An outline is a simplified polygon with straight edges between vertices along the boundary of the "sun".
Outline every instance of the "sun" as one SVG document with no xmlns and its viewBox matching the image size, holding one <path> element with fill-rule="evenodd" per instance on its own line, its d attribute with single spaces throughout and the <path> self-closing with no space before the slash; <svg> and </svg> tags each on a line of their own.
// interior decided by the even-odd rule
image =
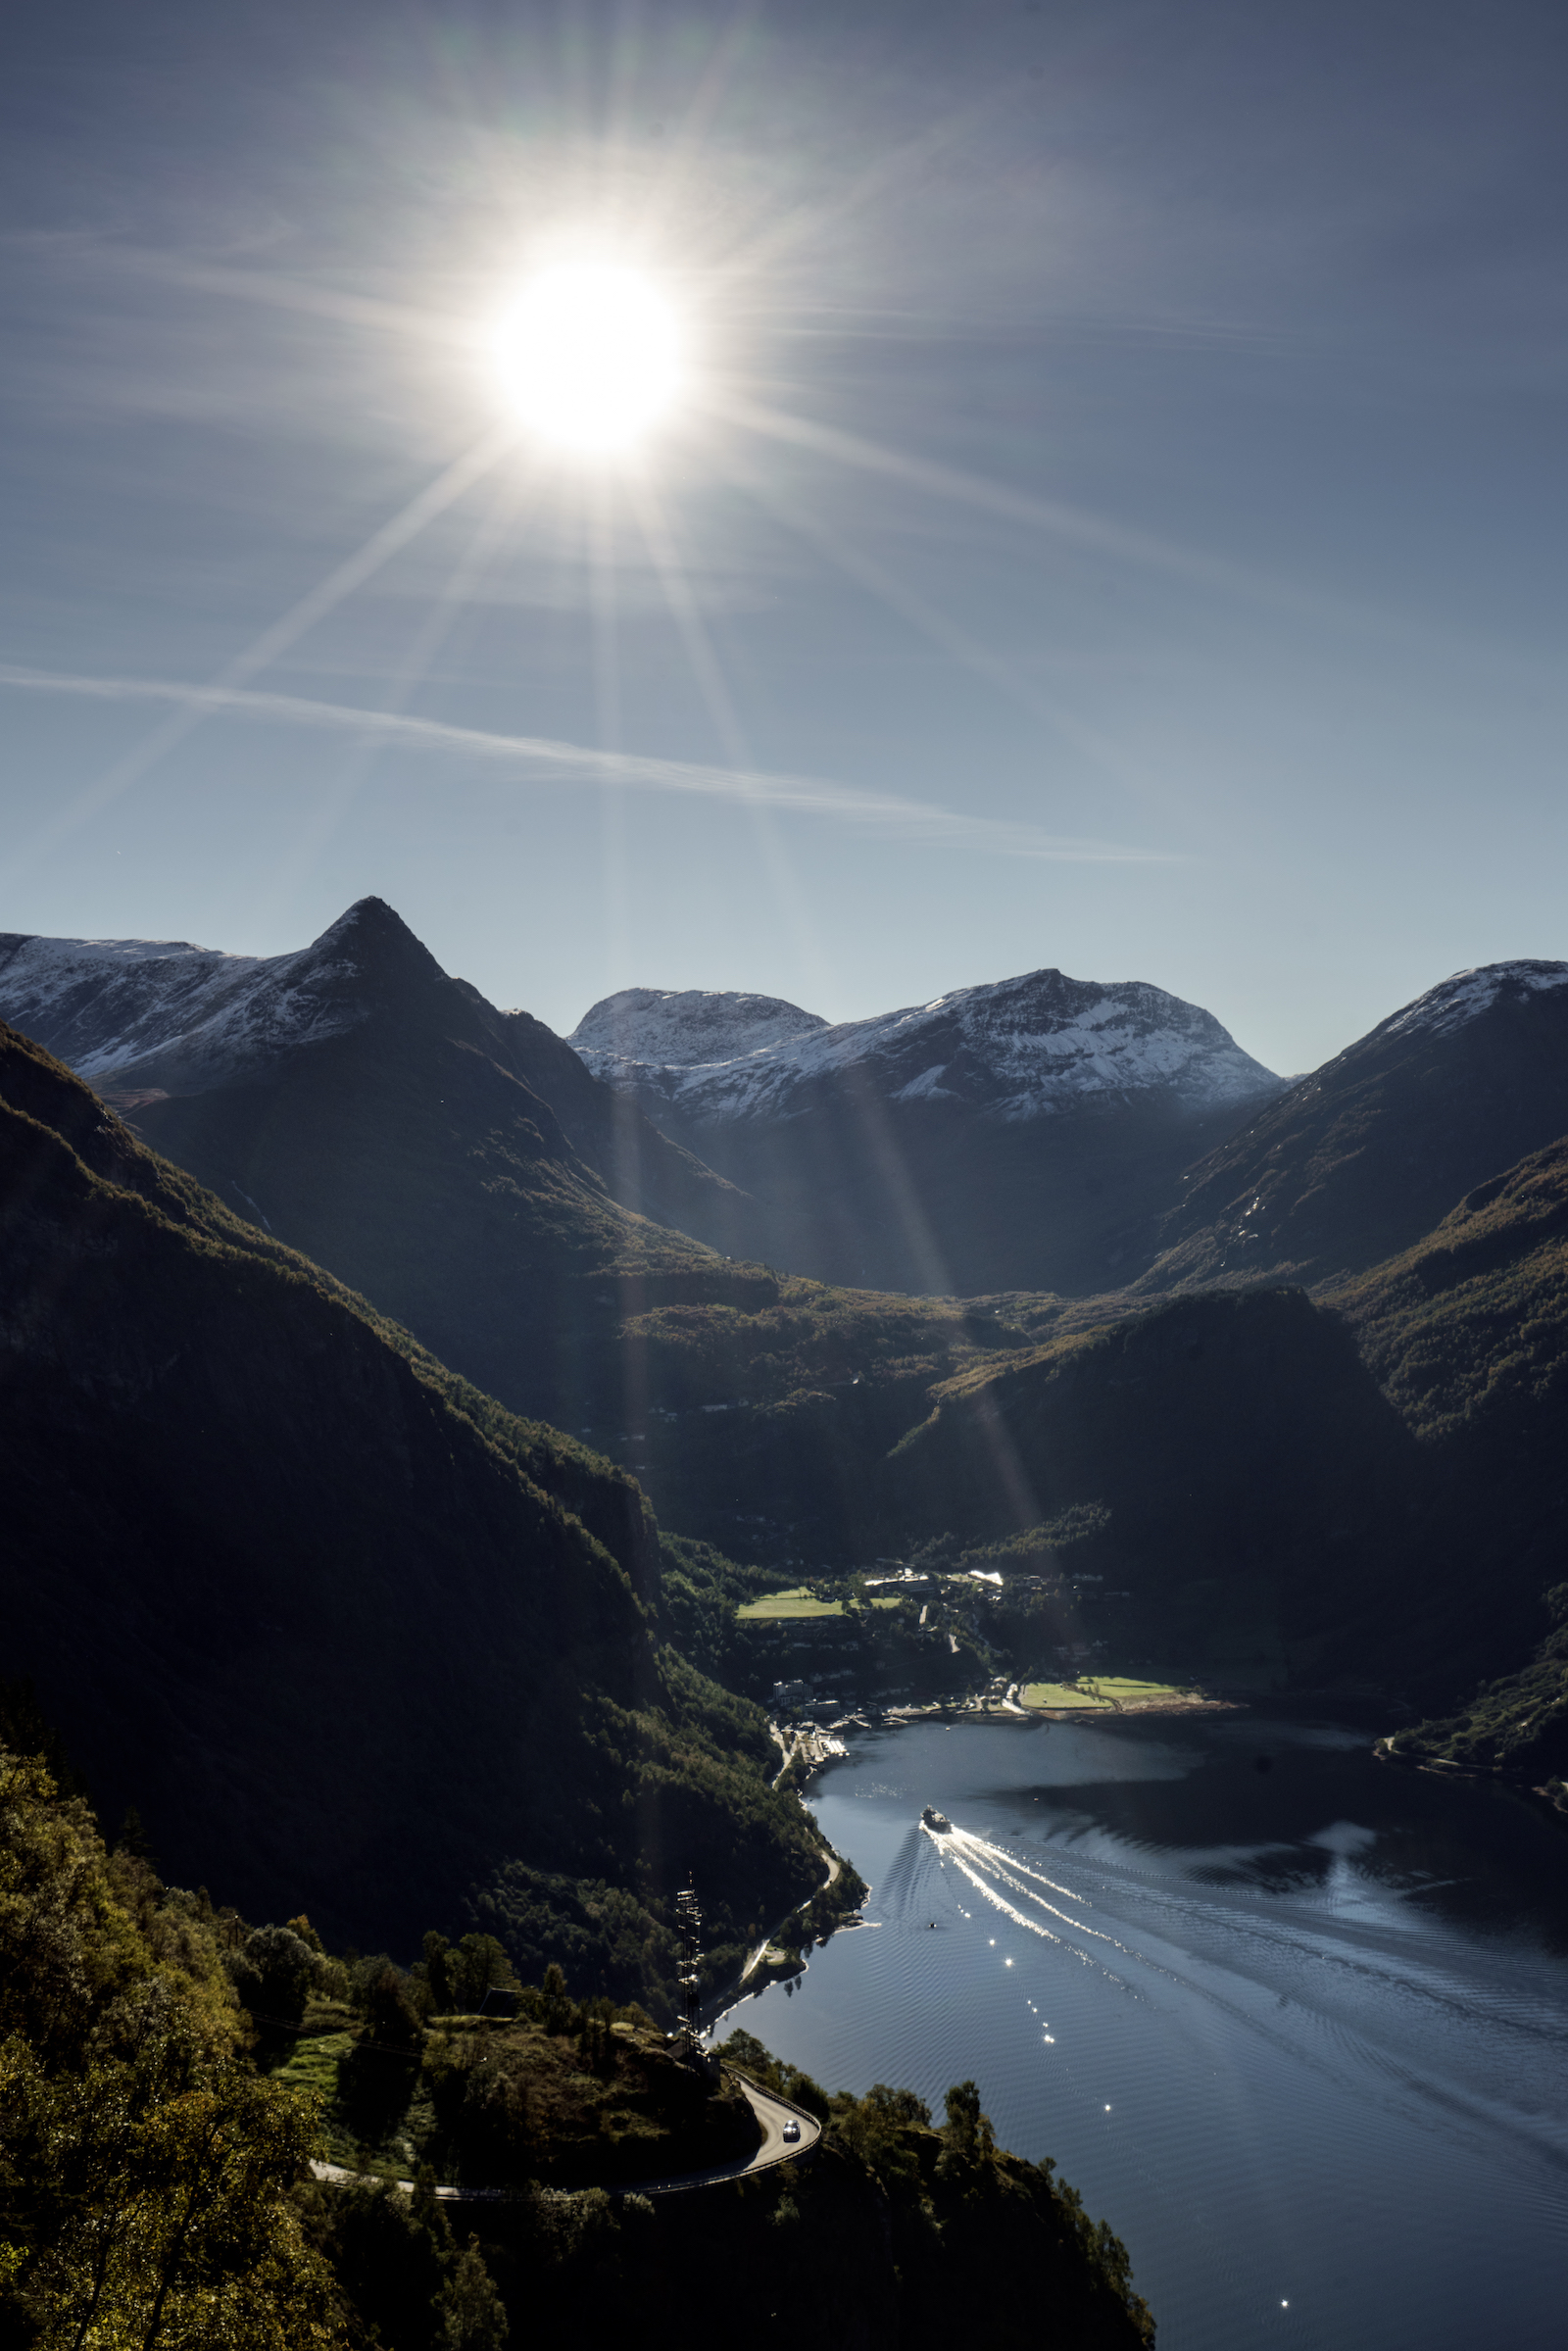
<svg viewBox="0 0 1568 2351">
<path fill-rule="evenodd" d="M 675 311 L 652 278 L 637 269 L 607 263 L 577 262 L 551 267 L 532 280 L 500 321 L 494 349 L 503 386 L 519 418 L 541 437 L 575 453 L 597 454 L 628 450 L 667 417 L 685 384 L 683 339 Z"/>
</svg>

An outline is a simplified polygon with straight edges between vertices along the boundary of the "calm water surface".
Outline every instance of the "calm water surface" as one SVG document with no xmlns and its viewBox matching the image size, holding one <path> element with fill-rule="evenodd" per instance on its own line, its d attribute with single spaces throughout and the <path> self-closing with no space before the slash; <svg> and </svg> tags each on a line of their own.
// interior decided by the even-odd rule
<svg viewBox="0 0 1568 2351">
<path fill-rule="evenodd" d="M 810 1800 L 826 1834 L 873 1885 L 865 1929 L 834 1937 L 799 1984 L 746 2000 L 717 2031 L 739 2024 L 831 2087 L 908 2084 L 939 2108 L 948 2084 L 974 2077 L 1004 2144 L 1033 2159 L 1048 2154 L 1126 2241 L 1165 2351 L 1224 2351 L 1267 2341 L 1330 2351 L 1475 2351 L 1568 2343 L 1568 1838 L 1519 1797 L 1378 1766 L 1363 1735 L 1250 1716 L 1132 1720 L 1114 1727 L 929 1725 L 862 1736 L 816 1783 Z M 949 1815 L 956 1834 L 935 1840 L 918 1826 L 926 1803 Z"/>
</svg>

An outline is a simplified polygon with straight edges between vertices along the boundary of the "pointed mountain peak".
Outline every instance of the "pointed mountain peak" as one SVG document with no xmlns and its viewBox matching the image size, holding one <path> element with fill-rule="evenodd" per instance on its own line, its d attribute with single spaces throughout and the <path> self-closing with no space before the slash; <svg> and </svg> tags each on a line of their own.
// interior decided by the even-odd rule
<svg viewBox="0 0 1568 2351">
<path fill-rule="evenodd" d="M 299 959 L 299 968 L 345 967 L 370 982 L 383 982 L 394 977 L 444 981 L 448 976 L 401 916 L 383 900 L 370 894 L 355 902 L 304 951 Z"/>
</svg>

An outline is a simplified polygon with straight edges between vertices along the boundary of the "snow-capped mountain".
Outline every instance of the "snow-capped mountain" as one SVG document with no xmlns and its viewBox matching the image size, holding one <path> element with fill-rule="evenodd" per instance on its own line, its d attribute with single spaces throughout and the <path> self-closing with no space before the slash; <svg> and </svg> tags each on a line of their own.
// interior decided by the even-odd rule
<svg viewBox="0 0 1568 2351">
<path fill-rule="evenodd" d="M 638 1099 L 654 1116 L 671 1113 L 694 1128 L 737 1121 L 789 1119 L 809 1106 L 826 1085 L 851 1077 L 888 1102 L 954 1105 L 991 1120 L 1015 1123 L 1086 1108 L 1099 1098 L 1135 1099 L 1156 1093 L 1189 1107 L 1219 1108 L 1278 1090 L 1281 1081 L 1240 1048 L 1211 1013 L 1146 983 L 1088 984 L 1049 969 L 1011 979 L 954 991 L 924 1004 L 835 1026 L 779 1000 L 718 992 L 628 990 L 595 1004 L 568 1040 L 598 1077 Z"/>
<path fill-rule="evenodd" d="M 1389 1017 L 1368 1038 L 1399 1037 L 1424 1028 L 1435 1035 L 1448 1034 L 1487 1012 L 1499 999 L 1516 1000 L 1568 986 L 1568 962 L 1535 959 L 1516 959 L 1461 971 L 1442 982 Z"/>
<path fill-rule="evenodd" d="M 346 1282 L 479 1387 L 533 1416 L 578 1426 L 612 1354 L 623 1281 L 636 1281 L 639 1297 L 726 1301 L 776 1296 L 774 1283 L 749 1263 L 772 1236 L 759 1209 L 594 1079 L 565 1042 L 524 1012 L 503 1012 L 442 967 L 387 904 L 366 897 L 306 948 L 272 957 L 227 955 L 184 942 L 0 938 L 0 1016 L 108 1095 L 143 1141 L 247 1217 Z"/>
<path fill-rule="evenodd" d="M 832 1280 L 922 1292 L 1109 1288 L 1149 1263 L 1157 1217 L 1175 1196 L 1180 1169 L 1281 1085 L 1205 1010 L 1145 982 L 1090 983 L 1049 969 L 949 992 L 924 1004 L 835 1026 L 784 1000 L 720 992 L 628 989 L 594 1005 L 568 1041 L 594 1074 L 637 1103 L 656 1124 L 760 1201 L 775 1219 L 769 1260 Z"/>
<path fill-rule="evenodd" d="M 309 947 L 270 958 L 234 955 L 180 942 L 125 940 L 94 941 L 0 933 L 0 1016 L 55 1053 L 97 1090 L 195 1092 L 260 1071 L 290 1051 L 340 1033 L 365 1017 L 365 1005 L 356 1000 L 358 909 L 351 909 Z"/>
<path fill-rule="evenodd" d="M 585 1059 L 595 1053 L 615 1061 L 681 1067 L 729 1062 L 829 1029 L 827 1021 L 780 999 L 739 992 L 662 991 L 633 987 L 602 1000 L 591 1008 L 568 1040 Z"/>
</svg>

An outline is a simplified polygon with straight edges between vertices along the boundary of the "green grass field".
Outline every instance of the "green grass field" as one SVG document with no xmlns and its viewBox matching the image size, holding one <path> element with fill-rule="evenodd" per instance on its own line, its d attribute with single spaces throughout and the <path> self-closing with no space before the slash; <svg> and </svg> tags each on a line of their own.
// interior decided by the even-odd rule
<svg viewBox="0 0 1568 2351">
<path fill-rule="evenodd" d="M 803 1589 L 768 1594 L 736 1610 L 739 1621 L 754 1621 L 775 1619 L 798 1619 L 828 1616 L 841 1616 L 845 1613 L 843 1603 L 821 1601 Z"/>
<path fill-rule="evenodd" d="M 1115 1676 L 1089 1676 L 1080 1685 L 1036 1683 L 1021 1689 L 1018 1701 L 1027 1709 L 1051 1709 L 1059 1708 L 1114 1710 L 1142 1704 L 1177 1704 L 1197 1702 L 1196 1693 L 1189 1688 Z"/>
<path fill-rule="evenodd" d="M 795 1591 L 772 1593 L 737 1608 L 737 1616 L 740 1621 L 756 1621 L 797 1619 L 844 1615 L 846 1610 L 843 1602 L 819 1600 L 803 1588 Z M 899 1604 L 897 1597 L 873 1597 L 870 1603 L 873 1608 L 896 1608 Z"/>
<path fill-rule="evenodd" d="M 275 2080 L 318 2095 L 322 2103 L 322 2127 L 329 2160 L 352 2167 L 355 2163 L 357 2142 L 337 2112 L 339 2082 L 338 2064 L 354 2045 L 355 2034 L 346 2032 L 314 2034 L 297 2038 L 285 2058 L 267 2067 Z"/>
</svg>

